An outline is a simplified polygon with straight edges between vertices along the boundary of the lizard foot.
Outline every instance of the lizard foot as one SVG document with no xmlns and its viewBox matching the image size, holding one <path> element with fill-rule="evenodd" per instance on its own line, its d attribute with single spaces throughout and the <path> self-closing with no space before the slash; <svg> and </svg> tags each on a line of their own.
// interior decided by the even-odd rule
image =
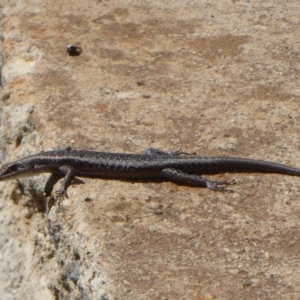
<svg viewBox="0 0 300 300">
<path fill-rule="evenodd" d="M 207 180 L 206 183 L 207 188 L 208 188 L 215 191 L 228 192 L 232 193 L 235 191 L 225 188 L 229 185 L 233 185 L 236 184 L 236 181 L 234 180 L 227 182 L 229 181 L 211 181 Z"/>
</svg>

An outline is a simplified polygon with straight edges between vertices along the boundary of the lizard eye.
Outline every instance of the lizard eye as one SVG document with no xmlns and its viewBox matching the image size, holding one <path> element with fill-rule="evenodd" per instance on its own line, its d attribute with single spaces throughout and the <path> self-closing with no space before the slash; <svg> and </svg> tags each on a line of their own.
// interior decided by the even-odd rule
<svg viewBox="0 0 300 300">
<path fill-rule="evenodd" d="M 16 172 L 18 170 L 18 166 L 17 165 L 13 165 L 9 167 L 8 170 L 8 171 L 12 172 Z"/>
</svg>

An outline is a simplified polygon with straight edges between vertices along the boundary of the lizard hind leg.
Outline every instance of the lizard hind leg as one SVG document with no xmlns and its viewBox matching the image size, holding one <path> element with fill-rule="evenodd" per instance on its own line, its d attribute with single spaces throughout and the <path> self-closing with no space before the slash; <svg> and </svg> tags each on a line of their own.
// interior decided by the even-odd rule
<svg viewBox="0 0 300 300">
<path fill-rule="evenodd" d="M 166 155 L 171 156 L 188 155 L 196 155 L 196 153 L 189 153 L 181 151 L 181 149 L 178 150 L 173 152 L 169 152 L 155 148 L 148 148 L 145 152 L 146 155 Z"/>
<path fill-rule="evenodd" d="M 225 188 L 229 185 L 231 185 L 236 183 L 234 180 L 229 182 L 227 181 L 212 181 L 204 178 L 198 175 L 190 174 L 182 172 L 182 171 L 171 168 L 167 168 L 162 170 L 162 173 L 165 177 L 175 181 L 178 181 L 189 184 L 208 188 L 215 191 L 232 192 L 234 191 Z"/>
</svg>

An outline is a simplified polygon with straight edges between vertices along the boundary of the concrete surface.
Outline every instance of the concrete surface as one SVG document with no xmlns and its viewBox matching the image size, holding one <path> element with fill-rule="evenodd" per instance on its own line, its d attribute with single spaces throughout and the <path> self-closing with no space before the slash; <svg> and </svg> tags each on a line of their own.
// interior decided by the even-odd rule
<svg viewBox="0 0 300 300">
<path fill-rule="evenodd" d="M 1 0 L 2 100 L 0 114 L 0 162 L 7 162 L 36 152 L 70 145 L 74 148 L 117 152 L 142 153 L 149 146 L 171 151 L 180 149 L 202 155 L 219 155 L 257 158 L 280 162 L 300 167 L 299 135 L 300 123 L 299 62 L 300 58 L 299 1 L 198 1 L 151 1 L 89 0 L 83 1 Z M 0 183 L 0 293 L 3 299 L 140 299 L 300 299 L 300 178 L 272 174 L 222 174 L 212 178 L 238 181 L 233 193 L 223 193 L 166 182 L 128 182 L 98 179 L 84 179 L 84 184 L 73 184 L 69 189 L 69 197 L 45 215 L 43 190 L 48 175 Z M 81 56 L 69 57 L 65 49 L 69 43 L 83 48 Z"/>
</svg>

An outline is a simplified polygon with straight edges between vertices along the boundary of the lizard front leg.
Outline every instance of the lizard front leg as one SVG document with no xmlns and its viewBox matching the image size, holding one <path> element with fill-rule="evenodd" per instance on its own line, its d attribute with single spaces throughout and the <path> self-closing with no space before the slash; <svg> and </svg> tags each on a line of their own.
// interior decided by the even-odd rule
<svg viewBox="0 0 300 300">
<path fill-rule="evenodd" d="M 61 187 L 59 191 L 56 193 L 60 196 L 68 198 L 67 191 L 67 189 L 70 183 L 74 176 L 75 172 L 74 168 L 68 165 L 64 165 L 59 167 L 59 171 L 65 175 L 65 176 L 61 185 Z"/>
</svg>

